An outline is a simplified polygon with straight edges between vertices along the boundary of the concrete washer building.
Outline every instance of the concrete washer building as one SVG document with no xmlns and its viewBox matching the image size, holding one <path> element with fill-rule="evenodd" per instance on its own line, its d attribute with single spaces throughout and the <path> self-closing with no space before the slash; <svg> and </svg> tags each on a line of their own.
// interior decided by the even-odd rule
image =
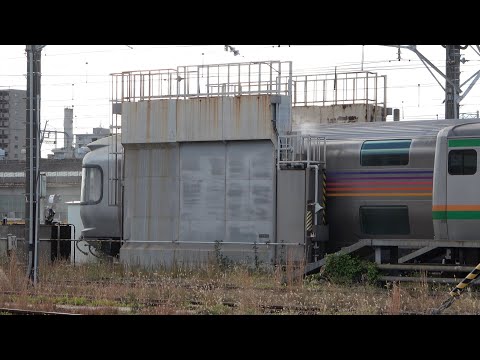
<svg viewBox="0 0 480 360">
<path fill-rule="evenodd" d="M 124 186 L 123 245 L 120 250 L 120 261 L 148 266 L 203 262 L 220 248 L 223 255 L 234 260 L 257 259 L 263 263 L 271 264 L 289 256 L 301 258 L 305 245 L 286 238 L 279 238 L 279 221 L 277 216 L 278 196 L 276 163 L 279 134 L 291 133 L 293 125 L 299 126 L 307 123 L 358 122 L 386 121 L 385 101 L 377 102 L 377 94 L 359 94 L 356 84 L 351 92 L 346 86 L 341 100 L 335 90 L 333 98 L 310 98 L 311 89 L 324 88 L 334 79 L 292 78 L 291 62 L 268 61 L 255 63 L 237 63 L 179 67 L 175 70 L 113 73 L 113 82 L 125 88 L 116 90 L 122 96 L 113 99 L 112 129 L 121 122 L 121 140 L 124 151 Z M 360 75 L 355 78 L 335 79 L 336 86 L 369 82 L 367 73 L 365 81 Z M 316 90 L 315 94 L 331 94 Z"/>
</svg>

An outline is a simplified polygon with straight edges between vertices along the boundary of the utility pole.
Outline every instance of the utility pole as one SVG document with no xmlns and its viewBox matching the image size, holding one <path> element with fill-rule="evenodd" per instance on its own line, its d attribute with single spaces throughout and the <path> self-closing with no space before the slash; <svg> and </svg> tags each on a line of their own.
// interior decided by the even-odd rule
<svg viewBox="0 0 480 360">
<path fill-rule="evenodd" d="M 445 81 L 445 119 L 459 119 L 459 104 L 457 99 L 459 99 L 460 95 L 457 89 L 460 89 L 460 45 L 445 45 L 446 51 L 446 78 L 451 81 Z"/>
<path fill-rule="evenodd" d="M 399 51 L 403 48 L 413 51 L 417 55 L 428 70 L 445 92 L 445 119 L 459 119 L 459 114 L 460 102 L 465 98 L 475 84 L 480 78 L 480 70 L 476 72 L 469 78 L 460 85 L 460 63 L 464 63 L 469 60 L 461 59 L 460 50 L 466 50 L 469 45 L 442 45 L 446 50 L 446 69 L 445 74 L 421 53 L 418 50 L 415 45 L 385 45 L 397 47 Z M 480 45 L 470 46 L 480 57 Z M 434 72 L 445 79 L 445 88 L 436 76 Z M 461 89 L 470 82 L 465 91 Z"/>
<path fill-rule="evenodd" d="M 46 45 L 26 45 L 27 59 L 27 95 L 26 118 L 26 167 L 25 196 L 26 200 L 25 207 L 25 239 L 29 239 L 27 244 L 28 255 L 27 274 L 30 280 L 36 285 L 37 279 L 38 257 L 39 200 L 39 172 L 40 148 L 39 144 L 40 132 L 40 102 L 41 68 L 41 51 Z"/>
</svg>

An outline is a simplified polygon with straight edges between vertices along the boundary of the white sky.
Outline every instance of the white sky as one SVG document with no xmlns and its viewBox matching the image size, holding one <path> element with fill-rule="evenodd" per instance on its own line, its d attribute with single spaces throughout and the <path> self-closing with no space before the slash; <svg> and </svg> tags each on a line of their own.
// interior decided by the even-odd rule
<svg viewBox="0 0 480 360">
<path fill-rule="evenodd" d="M 41 127 L 48 119 L 47 130 L 63 130 L 64 107 L 74 107 L 74 134 L 91 133 L 93 127 L 108 127 L 111 121 L 110 92 L 110 73 L 134 70 L 173 69 L 181 65 L 192 65 L 276 60 L 293 62 L 293 75 L 333 73 L 337 66 L 337 72 L 360 71 L 362 63 L 362 45 L 312 45 L 308 46 L 244 45 L 230 45 L 240 51 L 240 57 L 224 50 L 224 45 L 130 45 L 133 49 L 123 45 L 48 45 L 42 51 L 42 84 Z M 444 118 L 443 90 L 413 52 L 402 48 L 402 61 L 397 61 L 397 48 L 374 45 L 365 45 L 364 49 L 363 70 L 387 76 L 387 106 L 401 109 L 401 120 L 415 120 Z M 26 89 L 26 72 L 27 68 L 25 45 L 1 45 L 0 50 L 0 88 Z M 480 57 L 469 47 L 461 52 L 469 62 L 461 65 L 461 84 L 480 69 Z M 419 45 L 417 49 L 445 73 L 445 49 L 439 45 Z M 480 84 L 477 84 L 461 103 L 460 113 L 473 113 L 480 109 Z M 54 145 L 44 144 L 42 150 L 43 157 Z M 59 136 L 59 147 L 64 143 Z M 439 79 L 443 86 L 446 81 Z"/>
</svg>

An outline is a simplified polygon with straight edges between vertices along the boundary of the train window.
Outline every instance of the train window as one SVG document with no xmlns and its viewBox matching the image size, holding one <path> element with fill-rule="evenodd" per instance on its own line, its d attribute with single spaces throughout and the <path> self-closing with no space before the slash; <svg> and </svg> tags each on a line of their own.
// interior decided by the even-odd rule
<svg viewBox="0 0 480 360">
<path fill-rule="evenodd" d="M 477 167 L 477 154 L 476 150 L 472 149 L 465 149 L 463 150 L 450 150 L 448 158 L 448 171 L 450 175 L 472 175 L 476 173 Z"/>
<path fill-rule="evenodd" d="M 83 167 L 82 170 L 81 198 L 81 204 L 96 204 L 100 202 L 102 198 L 103 188 L 103 174 L 101 168 L 97 166 L 91 166 L 87 167 Z"/>
<path fill-rule="evenodd" d="M 411 144 L 411 140 L 373 140 L 369 141 L 365 141 L 362 146 L 361 150 L 360 161 L 362 166 L 389 166 L 408 165 L 409 161 L 409 152 Z"/>
<path fill-rule="evenodd" d="M 408 206 L 360 206 L 360 222 L 362 233 L 370 235 L 406 235 L 410 233 L 408 210 Z"/>
</svg>

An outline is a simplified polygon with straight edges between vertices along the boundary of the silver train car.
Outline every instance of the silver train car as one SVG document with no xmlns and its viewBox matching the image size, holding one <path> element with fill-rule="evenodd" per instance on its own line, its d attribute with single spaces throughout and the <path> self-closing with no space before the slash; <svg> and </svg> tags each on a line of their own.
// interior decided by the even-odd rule
<svg viewBox="0 0 480 360">
<path fill-rule="evenodd" d="M 440 247 L 427 252 L 420 260 L 427 262 L 446 262 L 476 264 L 480 259 L 479 247 L 464 246 L 466 241 L 480 242 L 480 166 L 480 119 L 439 120 L 323 125 L 305 124 L 293 130 L 305 135 L 326 137 L 326 185 L 326 199 L 325 216 L 329 229 L 329 239 L 325 245 L 325 252 L 331 253 L 364 239 L 390 239 L 394 247 L 397 240 L 420 239 L 448 242 L 450 247 Z M 96 141 L 88 146 L 92 151 L 86 155 L 83 163 L 81 217 L 85 227 L 81 235 L 86 239 L 121 239 L 121 206 L 109 206 L 106 197 L 109 147 L 114 142 L 110 137 Z"/>
<path fill-rule="evenodd" d="M 326 245 L 326 251 L 330 253 L 355 243 L 362 239 L 390 239 L 393 247 L 404 239 L 410 240 L 419 239 L 451 242 L 452 248 L 439 247 L 428 252 L 421 260 L 427 262 L 450 262 L 476 265 L 480 260 L 479 248 L 455 247 L 466 241 L 480 242 L 480 193 L 478 186 L 480 179 L 480 124 L 479 119 L 439 120 L 335 125 L 323 127 L 306 125 L 299 129 L 302 134 L 326 137 L 326 170 L 326 218 L 329 225 L 329 240 Z"/>
<path fill-rule="evenodd" d="M 90 151 L 84 156 L 82 164 L 82 174 L 80 208 L 80 214 L 84 227 L 81 233 L 81 237 L 86 240 L 90 240 L 92 246 L 106 254 L 112 256 L 117 256 L 119 252 L 121 235 L 121 206 L 114 206 L 111 201 L 112 193 L 112 187 L 109 181 L 113 176 L 115 161 L 112 156 L 113 148 L 122 144 L 116 144 L 116 136 L 112 136 L 103 138 L 88 144 Z M 116 156 L 117 166 L 121 166 L 122 160 L 121 155 Z M 121 194 L 116 194 L 119 199 Z"/>
</svg>

